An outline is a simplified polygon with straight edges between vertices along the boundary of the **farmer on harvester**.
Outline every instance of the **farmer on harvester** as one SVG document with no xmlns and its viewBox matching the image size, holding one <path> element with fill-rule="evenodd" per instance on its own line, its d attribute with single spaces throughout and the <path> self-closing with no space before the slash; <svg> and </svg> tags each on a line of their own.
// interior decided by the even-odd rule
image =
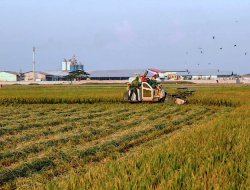
<svg viewBox="0 0 250 190">
<path fill-rule="evenodd" d="M 148 84 L 148 81 L 146 77 L 148 73 L 148 71 L 145 71 L 144 75 L 142 75 L 142 82 L 147 82 Z"/>
<path fill-rule="evenodd" d="M 132 94 L 135 93 L 136 97 L 136 100 L 138 100 L 138 95 L 137 88 L 139 88 L 139 77 L 137 76 L 132 82 L 130 93 L 129 100 L 133 100 L 130 98 L 132 98 Z"/>
<path fill-rule="evenodd" d="M 154 75 L 149 82 L 149 85 L 151 85 L 153 89 L 156 89 L 156 94 L 154 95 L 158 95 L 159 93 L 159 87 L 157 82 L 156 81 L 156 75 Z"/>
</svg>

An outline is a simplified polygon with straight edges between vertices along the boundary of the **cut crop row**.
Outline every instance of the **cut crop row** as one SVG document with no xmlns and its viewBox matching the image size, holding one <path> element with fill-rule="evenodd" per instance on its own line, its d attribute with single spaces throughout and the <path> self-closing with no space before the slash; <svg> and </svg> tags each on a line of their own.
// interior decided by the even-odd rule
<svg viewBox="0 0 250 190">
<path fill-rule="evenodd" d="M 112 97 L 104 98 L 106 97 L 100 98 L 102 97 L 83 98 L 29 98 L 19 98 L 14 97 L 10 98 L 0 98 L 0 104 L 4 105 L 5 104 L 84 104 L 88 103 L 89 104 L 103 102 L 109 102 L 113 103 L 118 102 L 123 102 L 123 97 Z"/>
<path fill-rule="evenodd" d="M 20 159 L 24 159 L 31 153 L 37 153 L 45 150 L 50 147 L 55 147 L 60 145 L 61 146 L 69 142 L 72 144 L 77 144 L 94 140 L 104 137 L 105 137 L 117 131 L 118 130 L 122 129 L 124 130 L 136 125 L 143 121 L 144 120 L 140 119 L 137 118 L 132 121 L 131 120 L 128 124 L 120 125 L 110 123 L 106 127 L 97 129 L 91 127 L 91 131 L 83 133 L 78 134 L 74 134 L 64 137 L 57 139 L 53 139 L 47 140 L 47 139 L 38 143 L 34 143 L 30 144 L 26 147 L 22 147 L 22 149 L 2 152 L 0 152 L 0 160 L 1 164 L 7 166 L 18 161 Z M 178 108 L 171 110 L 163 112 L 164 113 L 159 114 L 159 117 L 163 117 L 164 115 L 169 114 L 175 113 L 178 109 Z M 143 110 L 138 110 L 134 113 L 139 113 L 148 112 L 148 108 Z M 158 117 L 153 119 L 149 117 L 148 116 L 148 120 L 154 121 L 153 120 L 158 118 Z"/>
<path fill-rule="evenodd" d="M 160 135 L 169 133 L 181 128 L 188 120 L 193 120 L 193 122 L 204 114 L 209 110 L 205 109 L 199 112 L 195 111 L 194 113 L 191 113 L 184 117 L 179 119 L 180 120 L 176 126 L 176 120 L 170 121 L 169 124 L 162 125 L 156 124 L 153 126 L 149 126 L 136 131 L 129 131 L 121 133 L 122 134 L 118 136 L 113 134 L 113 138 L 107 140 L 101 143 L 91 146 L 87 147 L 82 150 L 78 150 L 66 151 L 65 153 L 61 153 L 64 155 L 64 160 L 68 160 L 69 163 L 72 158 L 72 155 L 76 155 L 80 158 L 83 158 L 83 164 L 92 160 L 99 159 L 104 156 L 104 157 L 108 154 L 114 151 L 122 151 L 134 146 L 138 145 L 139 142 L 143 143 L 150 140 L 155 138 Z M 57 159 L 52 153 L 49 157 L 52 163 L 55 163 L 52 158 Z M 9 170 L 16 170 L 16 167 Z M 66 158 L 68 154 L 70 157 Z M 8 181 L 6 178 L 4 182 Z"/>
<path fill-rule="evenodd" d="M 115 110 L 111 110 L 106 112 L 91 114 L 93 115 L 82 116 L 78 118 L 74 117 L 69 119 L 67 118 L 64 119 L 65 122 L 61 121 L 64 125 L 64 126 L 59 127 L 55 128 L 53 127 L 52 129 L 47 127 L 45 129 L 34 132 L 34 130 L 30 129 L 31 133 L 26 134 L 22 136 L 20 136 L 20 132 L 18 135 L 12 135 L 12 138 L 7 137 L 5 140 L 0 140 L 0 147 L 4 148 L 4 145 L 8 145 L 8 149 L 16 144 L 30 140 L 31 138 L 34 139 L 38 140 L 37 138 L 50 135 L 56 135 L 56 134 L 70 131 L 78 129 L 82 129 L 82 126 L 90 126 L 88 125 L 95 126 L 100 126 L 106 123 L 103 122 L 109 121 L 109 124 L 111 124 L 118 121 L 126 118 L 126 116 L 130 116 L 137 113 L 142 113 L 150 111 L 152 109 L 147 109 L 137 110 L 132 112 L 128 112 L 128 110 L 129 109 L 117 109 Z M 109 118 L 108 118 L 102 121 L 100 119 L 98 120 L 93 120 L 98 117 L 105 116 L 114 115 L 112 114 L 117 113 L 119 114 L 113 117 Z M 75 121 L 79 121 L 77 120 L 83 120 L 80 124 L 80 126 L 76 125 Z M 88 120 L 84 120 L 87 118 L 92 118 Z M 27 128 L 21 128 L 24 129 L 29 129 L 27 125 Z M 23 132 L 28 133 L 25 130 L 21 132 Z M 67 125 L 66 126 L 67 122 L 71 122 Z M 123 112 L 127 112 L 128 113 L 123 114 Z M 45 124 L 44 124 L 43 126 L 49 126 Z M 28 124 L 32 126 L 32 123 Z M 15 131 L 16 127 L 14 130 Z"/>
<path fill-rule="evenodd" d="M 16 126 L 8 127 L 8 126 L 0 128 L 0 136 L 7 135 L 21 134 L 20 133 L 20 132 L 24 132 L 33 128 L 41 128 L 39 129 L 46 127 L 46 128 L 50 126 L 56 126 L 62 124 L 66 122 L 70 122 L 79 120 L 92 119 L 106 115 L 114 114 L 115 113 L 119 113 L 124 112 L 129 110 L 126 109 L 120 109 L 116 110 L 110 110 L 106 112 L 98 113 L 94 113 L 81 116 L 77 117 L 69 118 L 68 117 L 64 118 L 60 117 L 55 120 L 48 119 L 50 120 L 43 120 L 42 122 L 30 123 L 19 123 L 18 126 Z"/>
<path fill-rule="evenodd" d="M 241 105 L 240 101 L 234 100 L 220 99 L 204 98 L 201 99 L 197 98 L 190 98 L 188 102 L 190 104 L 208 105 L 211 106 L 220 106 L 233 107 L 237 107 Z"/>
</svg>

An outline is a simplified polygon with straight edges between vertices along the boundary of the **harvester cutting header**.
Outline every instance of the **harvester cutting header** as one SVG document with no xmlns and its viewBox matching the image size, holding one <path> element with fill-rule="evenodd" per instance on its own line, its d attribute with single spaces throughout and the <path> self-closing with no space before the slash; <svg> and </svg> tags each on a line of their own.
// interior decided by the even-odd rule
<svg viewBox="0 0 250 190">
<path fill-rule="evenodd" d="M 178 104 L 182 104 L 186 103 L 186 99 L 187 95 L 191 95 L 194 91 L 195 90 L 189 91 L 187 87 L 185 87 L 177 88 L 177 93 L 173 94 L 171 94 L 167 92 L 163 89 L 162 84 L 158 83 L 159 82 L 163 81 L 163 78 L 158 74 L 162 73 L 161 71 L 154 69 L 147 69 L 143 75 L 139 73 L 135 73 L 135 77 L 130 77 L 127 86 L 127 90 L 124 94 L 124 101 L 127 102 L 163 102 L 173 102 Z M 154 75 L 150 78 L 148 77 L 147 76 L 150 71 Z"/>
</svg>

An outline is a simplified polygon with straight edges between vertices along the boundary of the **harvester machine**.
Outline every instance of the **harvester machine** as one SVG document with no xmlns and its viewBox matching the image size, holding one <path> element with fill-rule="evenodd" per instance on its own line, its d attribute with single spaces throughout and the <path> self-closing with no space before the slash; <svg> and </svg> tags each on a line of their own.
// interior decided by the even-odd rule
<svg viewBox="0 0 250 190">
<path fill-rule="evenodd" d="M 136 72 L 134 77 L 130 77 L 127 86 L 127 90 L 124 94 L 124 102 L 136 103 L 141 102 L 151 102 L 151 103 L 155 102 L 159 102 L 164 103 L 164 102 L 169 103 L 184 104 L 187 102 L 186 98 L 194 92 L 196 91 L 194 90 L 188 90 L 188 88 L 187 87 L 183 87 L 177 88 L 177 92 L 175 93 L 169 93 L 164 90 L 162 86 L 162 84 L 158 84 L 158 89 L 154 86 L 149 84 L 149 80 L 147 77 L 148 72 L 152 71 L 148 69 L 142 77 L 141 74 L 137 73 Z M 132 84 L 133 80 L 138 76 L 139 88 L 133 88 Z M 154 70 L 153 74 L 157 76 L 156 81 L 160 81 L 158 73 Z"/>
<path fill-rule="evenodd" d="M 196 91 L 194 90 L 188 90 L 188 88 L 186 87 L 178 87 L 176 93 L 167 93 L 166 95 L 165 102 L 168 103 L 185 104 L 187 101 L 187 97 L 191 95 Z"/>
</svg>

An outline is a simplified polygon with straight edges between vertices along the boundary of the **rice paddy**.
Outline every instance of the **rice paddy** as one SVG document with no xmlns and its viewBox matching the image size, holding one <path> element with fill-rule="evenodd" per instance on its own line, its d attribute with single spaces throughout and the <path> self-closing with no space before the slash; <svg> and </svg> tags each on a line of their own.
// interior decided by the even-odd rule
<svg viewBox="0 0 250 190">
<path fill-rule="evenodd" d="M 7 189 L 183 189 L 218 189 L 227 189 L 248 188 L 250 184 L 249 175 L 250 135 L 249 104 L 250 86 L 244 85 L 185 85 L 192 89 L 197 89 L 196 94 L 188 99 L 188 104 L 184 105 L 154 104 L 126 104 L 122 101 L 125 85 L 96 85 L 65 86 L 61 85 L 45 86 L 36 85 L 28 86 L 15 85 L 5 86 L 0 91 L 0 187 Z M 172 92 L 178 85 L 164 85 L 165 90 Z"/>
</svg>

